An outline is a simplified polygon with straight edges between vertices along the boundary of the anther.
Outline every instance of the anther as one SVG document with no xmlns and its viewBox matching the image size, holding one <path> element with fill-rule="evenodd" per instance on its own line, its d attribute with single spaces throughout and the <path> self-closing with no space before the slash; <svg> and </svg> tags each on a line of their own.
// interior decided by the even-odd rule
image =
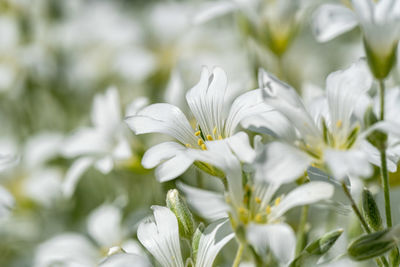
<svg viewBox="0 0 400 267">
<path fill-rule="evenodd" d="M 259 197 L 255 197 L 255 199 L 256 203 L 260 204 L 261 203 L 261 199 Z"/>
<path fill-rule="evenodd" d="M 196 132 L 195 131 L 195 136 L 200 136 L 201 132 L 200 130 Z"/>
<path fill-rule="evenodd" d="M 255 221 L 258 223 L 261 223 L 263 218 L 262 219 L 262 215 L 261 214 L 257 214 L 255 217 Z"/>
<path fill-rule="evenodd" d="M 208 135 L 206 136 L 207 140 L 212 141 L 213 139 L 214 138 L 210 135 Z"/>
<path fill-rule="evenodd" d="M 202 139 L 198 139 L 198 142 L 197 142 L 200 147 L 203 143 L 204 145 L 204 141 Z"/>
<path fill-rule="evenodd" d="M 206 145 L 204 144 L 202 144 L 201 147 L 202 150 L 207 150 Z"/>
<path fill-rule="evenodd" d="M 338 120 L 336 123 L 336 127 L 339 128 L 341 127 L 343 123 L 342 120 Z"/>
<path fill-rule="evenodd" d="M 223 139 L 221 135 L 219 135 L 218 138 L 218 140 L 222 140 Z"/>
<path fill-rule="evenodd" d="M 214 127 L 213 132 L 214 135 L 216 135 L 217 131 L 217 127 Z"/>
<path fill-rule="evenodd" d="M 271 213 L 271 206 L 269 205 L 267 205 L 266 209 L 266 213 L 269 214 Z"/>
<path fill-rule="evenodd" d="M 192 148 L 191 144 L 188 144 L 188 143 L 184 145 L 188 148 Z"/>
<path fill-rule="evenodd" d="M 274 206 L 275 205 L 276 206 L 280 204 L 281 198 L 282 197 L 277 197 L 275 200 Z"/>
</svg>

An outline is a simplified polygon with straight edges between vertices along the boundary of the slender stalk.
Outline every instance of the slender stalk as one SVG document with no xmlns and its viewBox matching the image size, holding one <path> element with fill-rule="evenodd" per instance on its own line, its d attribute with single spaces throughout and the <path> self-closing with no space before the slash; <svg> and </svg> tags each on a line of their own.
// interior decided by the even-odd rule
<svg viewBox="0 0 400 267">
<path fill-rule="evenodd" d="M 296 252 L 295 257 L 299 256 L 305 245 L 305 230 L 307 222 L 308 213 L 309 209 L 309 205 L 306 205 L 302 207 L 301 216 L 298 230 L 297 235 Z"/>
<path fill-rule="evenodd" d="M 359 220 L 364 229 L 367 233 L 371 233 L 371 231 L 369 227 L 361 213 L 356 204 L 352 196 L 345 183 L 343 181 L 342 183 L 342 187 L 344 191 L 344 192 L 350 201 L 351 203 L 352 208 Z"/>
<path fill-rule="evenodd" d="M 386 219 L 387 227 L 392 227 L 391 205 L 390 200 L 390 193 L 388 173 L 387 169 L 386 154 L 386 149 L 387 148 L 383 147 L 380 149 L 381 169 L 381 179 L 382 185 L 384 192 L 385 207 Z M 379 86 L 380 108 L 380 121 L 384 120 L 385 116 L 385 89 L 384 80 L 379 80 Z"/>
<path fill-rule="evenodd" d="M 233 263 L 232 267 L 238 267 L 241 261 L 242 256 L 245 246 L 242 242 L 239 242 L 239 246 Z"/>
</svg>

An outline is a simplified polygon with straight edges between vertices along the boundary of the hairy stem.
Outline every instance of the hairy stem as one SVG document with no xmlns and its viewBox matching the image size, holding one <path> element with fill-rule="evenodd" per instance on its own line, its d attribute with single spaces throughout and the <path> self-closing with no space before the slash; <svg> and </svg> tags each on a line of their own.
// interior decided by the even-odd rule
<svg viewBox="0 0 400 267">
<path fill-rule="evenodd" d="M 305 230 L 307 222 L 308 213 L 309 209 L 309 205 L 306 205 L 302 207 L 302 208 L 299 226 L 297 234 L 296 252 L 295 257 L 299 256 L 305 245 Z"/>
<path fill-rule="evenodd" d="M 381 179 L 382 185 L 384 192 L 385 207 L 386 219 L 387 227 L 392 227 L 391 205 L 390 200 L 390 193 L 388 173 L 387 167 L 386 156 L 386 149 L 387 148 L 383 147 L 380 149 L 381 169 L 380 167 L 381 173 Z M 384 82 L 383 80 L 379 80 L 379 86 L 380 108 L 380 120 L 383 121 L 385 117 L 385 87 Z"/>
</svg>

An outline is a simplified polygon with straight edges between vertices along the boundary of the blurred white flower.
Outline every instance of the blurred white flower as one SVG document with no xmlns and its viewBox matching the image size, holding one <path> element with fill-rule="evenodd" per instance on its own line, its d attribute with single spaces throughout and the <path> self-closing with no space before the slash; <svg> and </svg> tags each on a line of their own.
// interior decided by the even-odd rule
<svg viewBox="0 0 400 267">
<path fill-rule="evenodd" d="M 103 204 L 92 212 L 89 216 L 87 222 L 87 227 L 88 233 L 91 239 L 82 234 L 67 232 L 56 236 L 39 245 L 35 254 L 34 267 L 48 267 L 60 263 L 66 264 L 66 266 L 75 266 L 96 267 L 106 256 L 111 254 L 116 247 L 121 249 L 126 252 L 141 255 L 145 260 L 146 257 L 143 251 L 138 245 L 134 246 L 136 242 L 128 237 L 129 233 L 122 225 L 122 213 L 120 209 L 114 205 L 110 204 Z"/>
<path fill-rule="evenodd" d="M 305 107 L 301 99 L 293 88 L 264 71 L 260 71 L 259 76 L 260 87 L 263 88 L 264 97 L 267 104 L 273 107 L 283 115 L 285 119 L 274 120 L 274 118 L 266 118 L 264 124 L 259 120 L 258 128 L 268 128 L 283 142 L 288 145 L 276 145 L 272 144 L 269 146 L 278 146 L 282 148 L 288 153 L 294 153 L 298 155 L 297 160 L 298 164 L 306 164 L 311 159 L 314 166 L 324 168 L 325 164 L 333 176 L 340 180 L 349 175 L 368 177 L 372 172 L 372 168 L 369 163 L 376 163 L 370 152 L 374 148 L 365 140 L 369 133 L 378 128 L 386 132 L 399 133 L 394 123 L 386 121 L 378 123 L 367 129 L 362 128 L 364 112 L 356 112 L 358 100 L 363 99 L 363 95 L 371 88 L 372 78 L 362 60 L 345 70 L 334 72 L 328 76 L 326 84 L 326 98 L 316 99 L 314 107 Z M 273 179 L 272 175 L 266 179 Z"/>
<path fill-rule="evenodd" d="M 206 141 L 226 139 L 227 142 L 234 142 L 231 138 L 238 139 L 235 135 L 236 128 L 243 119 L 253 115 L 269 111 L 269 107 L 262 102 L 261 90 L 253 90 L 243 94 L 235 99 L 231 105 L 226 99 L 227 79 L 224 71 L 216 67 L 211 74 L 204 67 L 199 83 L 187 92 L 186 99 L 190 109 L 196 121 L 192 125 L 178 107 L 164 103 L 153 104 L 140 110 L 137 115 L 128 117 L 126 121 L 129 126 L 136 134 L 155 133 L 163 133 L 175 138 L 177 142 L 164 142 L 149 149 L 143 157 L 142 163 L 145 168 L 152 168 L 158 165 L 155 173 L 158 180 L 163 182 L 177 177 L 187 170 L 195 160 L 190 155 L 198 150 L 207 150 Z M 245 153 L 237 153 L 245 159 L 250 156 Z M 208 166 L 197 166 L 201 168 L 211 168 Z M 240 141 L 235 148 L 240 149 Z"/>
<path fill-rule="evenodd" d="M 105 174 L 110 172 L 114 167 L 116 161 L 127 160 L 132 156 L 130 145 L 127 138 L 125 126 L 122 119 L 120 102 L 118 92 L 116 88 L 109 88 L 105 94 L 100 94 L 95 97 L 92 108 L 91 119 L 94 127 L 83 127 L 79 129 L 67 139 L 63 145 L 62 152 L 64 156 L 71 158 L 77 158 L 68 171 L 63 184 L 63 193 L 67 196 L 71 196 L 74 192 L 77 183 L 80 177 L 90 166 L 94 166 L 98 170 Z M 140 98 L 138 100 L 140 105 L 147 103 Z M 138 109 L 137 105 L 132 104 L 130 105 Z M 132 110 L 129 112 L 135 112 L 138 110 Z"/>
<path fill-rule="evenodd" d="M 367 56 L 372 70 L 375 76 L 380 79 L 385 78 L 389 72 L 395 60 L 395 55 L 400 35 L 400 2 L 396 0 L 382 0 L 378 1 L 368 0 L 352 0 L 350 8 L 337 4 L 323 4 L 315 13 L 313 19 L 314 32 L 318 41 L 325 42 L 330 40 L 341 34 L 350 30 L 359 25 L 362 29 Z"/>
<path fill-rule="evenodd" d="M 146 220 L 139 225 L 138 232 L 138 239 L 150 252 L 162 266 L 169 267 L 184 267 L 185 265 L 182 256 L 180 243 L 178 222 L 173 212 L 166 207 L 156 206 L 152 206 L 154 217 Z M 193 257 L 194 267 L 212 267 L 215 259 L 219 252 L 234 236 L 228 220 L 220 220 L 211 224 L 202 231 L 198 246 L 197 254 Z"/>
</svg>

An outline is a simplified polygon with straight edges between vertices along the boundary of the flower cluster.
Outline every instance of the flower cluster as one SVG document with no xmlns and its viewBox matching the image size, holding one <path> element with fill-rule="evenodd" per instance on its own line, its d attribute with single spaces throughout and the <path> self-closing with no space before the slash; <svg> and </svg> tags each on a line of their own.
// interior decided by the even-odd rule
<svg viewBox="0 0 400 267">
<path fill-rule="evenodd" d="M 396 63 L 400 37 L 400 0 L 338 0 L 329 2 L 293 0 L 156 1 L 111 1 L 3 0 L 0 4 L 0 202 L 0 266 L 37 267 L 147 267 L 280 266 L 290 267 L 313 266 L 400 266 L 400 218 L 395 205 L 399 199 L 400 171 L 400 106 L 399 67 Z"/>
</svg>

